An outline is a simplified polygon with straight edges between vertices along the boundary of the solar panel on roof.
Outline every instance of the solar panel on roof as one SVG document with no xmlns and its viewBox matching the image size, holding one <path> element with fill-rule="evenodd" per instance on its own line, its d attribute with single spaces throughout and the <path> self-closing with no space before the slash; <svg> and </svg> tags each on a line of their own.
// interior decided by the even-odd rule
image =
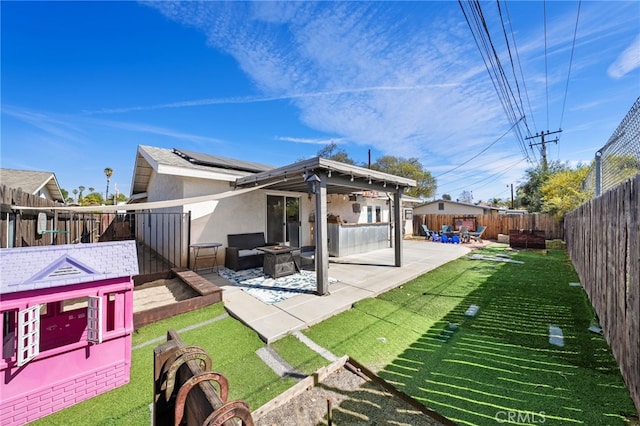
<svg viewBox="0 0 640 426">
<path fill-rule="evenodd" d="M 191 163 L 205 166 L 209 166 L 249 172 L 261 172 L 271 170 L 272 167 L 256 163 L 249 162 L 205 154 L 189 151 L 173 149 L 173 152 Z"/>
</svg>

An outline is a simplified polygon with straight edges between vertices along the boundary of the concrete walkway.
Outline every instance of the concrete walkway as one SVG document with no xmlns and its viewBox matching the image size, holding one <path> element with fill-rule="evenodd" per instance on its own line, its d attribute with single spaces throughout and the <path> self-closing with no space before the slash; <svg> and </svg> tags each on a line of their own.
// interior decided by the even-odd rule
<svg viewBox="0 0 640 426">
<path fill-rule="evenodd" d="M 268 305 L 253 297 L 214 273 L 201 275 L 223 289 L 223 301 L 229 314 L 251 328 L 268 344 L 292 332 L 303 329 L 348 309 L 357 301 L 376 296 L 399 286 L 441 265 L 463 256 L 470 252 L 475 246 L 467 244 L 444 244 L 421 240 L 404 240 L 403 245 L 403 266 L 399 268 L 394 266 L 394 249 L 390 248 L 367 253 L 336 258 L 330 258 L 329 277 L 338 279 L 339 283 L 329 285 L 330 294 L 325 296 L 305 294 L 295 296 L 276 304 Z"/>
</svg>

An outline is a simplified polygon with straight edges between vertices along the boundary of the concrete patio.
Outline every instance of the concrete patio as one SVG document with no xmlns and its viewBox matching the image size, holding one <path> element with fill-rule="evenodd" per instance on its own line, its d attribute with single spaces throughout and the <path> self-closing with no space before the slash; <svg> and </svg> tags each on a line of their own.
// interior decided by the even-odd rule
<svg viewBox="0 0 640 426">
<path fill-rule="evenodd" d="M 357 301 L 376 296 L 399 286 L 441 265 L 463 256 L 482 244 L 444 244 L 421 240 L 404 240 L 403 245 L 403 266 L 399 268 L 394 266 L 394 249 L 390 248 L 362 254 L 330 259 L 329 276 L 340 281 L 330 286 L 330 294 L 325 296 L 302 294 L 274 304 L 266 304 L 248 294 L 213 272 L 201 273 L 202 276 L 223 289 L 223 301 L 228 312 L 233 316 L 254 330 L 265 342 L 270 343 L 279 339 L 294 331 L 303 329 L 350 308 Z"/>
</svg>

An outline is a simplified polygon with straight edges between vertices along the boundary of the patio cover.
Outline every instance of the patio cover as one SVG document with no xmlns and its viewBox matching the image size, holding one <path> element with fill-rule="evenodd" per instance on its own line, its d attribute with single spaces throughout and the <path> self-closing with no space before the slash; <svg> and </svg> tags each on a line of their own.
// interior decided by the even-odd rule
<svg viewBox="0 0 640 426">
<path fill-rule="evenodd" d="M 393 193 L 393 226 L 394 232 L 395 266 L 402 267 L 402 226 L 401 203 L 403 193 L 406 188 L 417 186 L 415 180 L 401 177 L 320 157 L 316 157 L 283 167 L 262 172 L 237 179 L 234 186 L 238 189 L 245 189 L 260 186 L 270 189 L 315 194 L 316 224 L 314 228 L 316 247 L 315 257 L 316 267 L 317 294 L 324 295 L 328 293 L 328 242 L 327 219 L 327 194 L 347 194 L 359 191 L 374 191 L 388 193 Z"/>
</svg>

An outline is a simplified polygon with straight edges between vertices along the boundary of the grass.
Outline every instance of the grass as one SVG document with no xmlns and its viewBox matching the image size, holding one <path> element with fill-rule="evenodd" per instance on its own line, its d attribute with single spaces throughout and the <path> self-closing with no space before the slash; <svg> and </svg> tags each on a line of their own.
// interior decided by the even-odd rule
<svg viewBox="0 0 640 426">
<path fill-rule="evenodd" d="M 426 405 L 460 424 L 489 424 L 513 416 L 514 421 L 534 423 L 603 425 L 624 424 L 623 416 L 636 412 L 610 351 L 603 337 L 587 331 L 595 316 L 583 290 L 567 284 L 578 280 L 565 251 L 520 251 L 513 256 L 525 264 L 500 263 L 463 258 L 449 263 L 379 297 L 358 302 L 353 308 L 306 330 L 306 335 L 338 356 L 348 354 Z M 226 375 L 230 382 L 230 399 L 244 399 L 254 410 L 294 384 L 293 379 L 280 379 L 254 354 L 263 344 L 253 332 L 231 317 L 180 334 L 185 343 L 201 346 L 213 356 L 213 369 Z M 150 424 L 149 405 L 152 398 L 151 385 L 154 343 L 133 351 L 131 382 L 125 386 L 40 420 L 34 424 L 51 425 L 84 424 Z M 144 327 L 132 337 L 134 346 L 166 335 L 167 328 L 176 330 L 214 318 L 224 313 L 223 305 L 216 305 Z M 297 369 L 308 374 L 329 363 L 291 335 L 272 344 L 279 354 Z M 548 344 L 548 328 L 550 324 L 562 327 L 566 346 L 561 348 Z M 476 318 L 466 318 L 463 313 L 472 303 L 481 306 Z M 504 253 L 505 245 L 494 245 L 480 252 L 489 255 Z M 445 331 L 450 323 L 458 326 L 454 332 Z"/>
<path fill-rule="evenodd" d="M 347 354 L 378 371 L 379 375 L 424 404 L 460 424 L 479 425 L 507 420 L 511 416 L 514 422 L 601 425 L 622 424 L 636 412 L 612 355 L 603 337 L 587 331 L 595 317 L 583 289 L 567 285 L 578 280 L 565 251 L 522 251 L 512 257 L 525 262 L 520 264 L 460 259 L 443 266 L 377 298 L 361 301 L 351 310 L 310 328 L 306 333 L 311 339 L 338 355 Z M 314 354 L 290 348 L 297 345 L 288 338 L 274 344 L 280 353 L 291 356 L 290 362 L 307 372 L 317 364 Z M 563 331 L 566 345 L 561 348 L 549 344 L 549 324 L 559 326 Z M 472 303 L 481 307 L 475 318 L 466 318 L 463 313 Z M 490 255 L 503 251 L 504 246 L 495 246 L 481 253 Z M 448 331 L 449 324 L 455 324 L 456 331 Z"/>
<path fill-rule="evenodd" d="M 292 378 L 282 380 L 259 359 L 255 351 L 264 345 L 255 333 L 230 316 L 221 320 L 193 330 L 181 332 L 180 336 L 187 345 L 199 345 L 212 355 L 214 370 L 222 373 L 230 380 L 229 399 L 242 399 L 248 402 L 250 407 L 258 407 L 281 393 L 295 383 Z M 160 343 L 154 343 L 132 351 L 131 381 L 126 385 L 34 422 L 33 425 L 146 425 L 150 424 L 150 416 L 149 405 L 153 398 L 152 382 L 153 378 L 153 349 Z M 215 318 L 225 313 L 223 305 L 218 304 L 143 327 L 133 335 L 133 347 L 156 338 L 165 336 L 168 329 L 179 329 Z"/>
</svg>

